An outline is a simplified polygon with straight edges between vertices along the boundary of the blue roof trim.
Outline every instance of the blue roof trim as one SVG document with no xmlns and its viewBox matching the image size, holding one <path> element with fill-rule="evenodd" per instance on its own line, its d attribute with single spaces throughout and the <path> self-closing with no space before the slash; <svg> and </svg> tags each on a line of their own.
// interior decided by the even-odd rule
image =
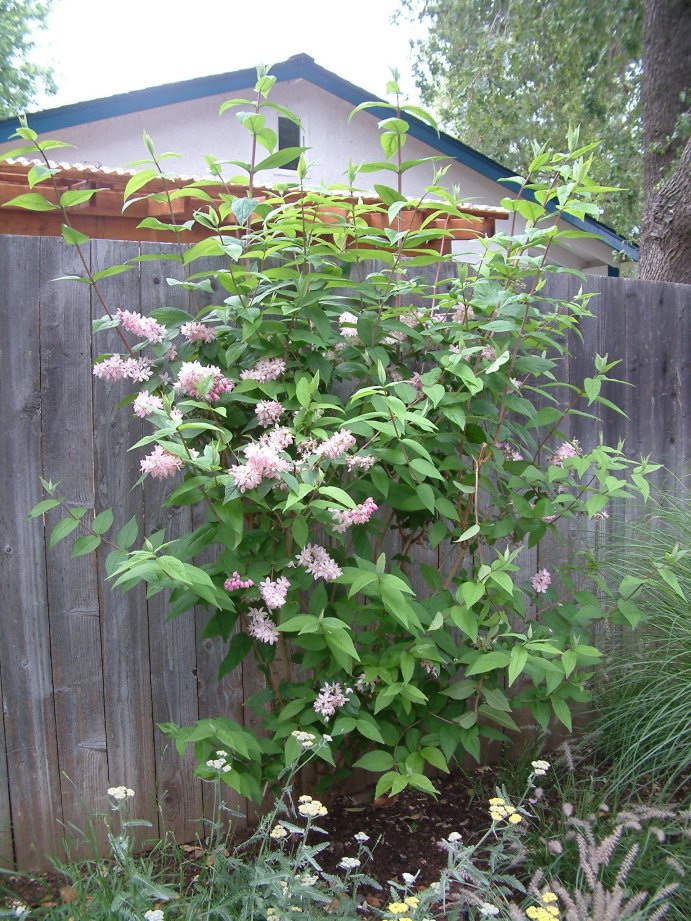
<svg viewBox="0 0 691 921">
<path fill-rule="evenodd" d="M 41 135 L 69 127 L 172 104 L 253 87 L 257 72 L 252 68 L 194 79 L 83 102 L 30 114 L 28 124 Z M 317 64 L 312 57 L 302 53 L 272 66 L 271 73 L 280 81 L 303 79 L 356 106 L 367 101 L 382 101 L 382 108 L 374 107 L 366 111 L 377 118 L 389 117 L 384 101 Z M 411 136 L 497 183 L 514 175 L 507 168 L 444 132 L 437 134 L 428 124 L 408 115 Z M 597 235 L 608 245 L 635 261 L 639 258 L 638 248 L 627 242 L 611 228 L 591 218 L 580 220 L 567 216 L 563 219 L 577 228 Z M 9 140 L 20 124 L 15 117 L 0 121 L 0 143 Z M 503 188 L 510 192 L 510 184 L 502 183 Z"/>
</svg>

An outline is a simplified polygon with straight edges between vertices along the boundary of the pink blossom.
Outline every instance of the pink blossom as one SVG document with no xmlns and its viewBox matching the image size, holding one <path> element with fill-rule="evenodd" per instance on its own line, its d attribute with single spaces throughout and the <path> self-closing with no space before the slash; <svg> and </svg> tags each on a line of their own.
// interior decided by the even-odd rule
<svg viewBox="0 0 691 921">
<path fill-rule="evenodd" d="M 358 335 L 356 327 L 358 319 L 355 314 L 346 311 L 339 316 L 339 325 L 340 333 L 344 338 L 357 339 Z"/>
<path fill-rule="evenodd" d="M 247 633 L 252 637 L 262 642 L 272 645 L 276 643 L 279 637 L 279 632 L 267 612 L 260 609 L 252 608 L 248 612 L 249 623 Z"/>
<path fill-rule="evenodd" d="M 252 379 L 262 383 L 275 380 L 285 373 L 285 363 L 283 359 L 277 358 L 269 359 L 265 358 L 261 358 L 252 369 L 241 372 L 240 377 L 243 380 Z"/>
<path fill-rule="evenodd" d="M 138 382 L 144 382 L 151 377 L 150 363 L 145 359 L 132 357 L 124 359 L 119 354 L 115 354 L 93 366 L 93 375 L 100 379 L 111 382 L 128 379 Z"/>
<path fill-rule="evenodd" d="M 576 439 L 571 442 L 563 442 L 550 458 L 548 460 L 549 464 L 562 467 L 566 459 L 579 455 L 581 452 L 581 448 L 579 443 Z"/>
<path fill-rule="evenodd" d="M 346 463 L 347 469 L 350 471 L 358 469 L 368 470 L 376 463 L 376 458 L 370 455 L 357 455 L 346 458 Z"/>
<path fill-rule="evenodd" d="M 322 686 L 316 699 L 313 705 L 314 710 L 323 716 L 325 722 L 328 722 L 330 717 L 335 714 L 337 708 L 339 709 L 343 707 L 348 703 L 348 699 L 352 692 L 352 688 L 346 688 L 345 693 L 340 683 L 336 682 L 332 684 L 326 683 Z"/>
<path fill-rule="evenodd" d="M 422 394 L 423 384 L 421 376 L 419 372 L 415 372 L 407 383 L 414 387 L 418 395 L 418 396 Z"/>
<path fill-rule="evenodd" d="M 497 446 L 502 452 L 505 458 L 512 461 L 521 461 L 525 459 L 520 452 L 507 442 L 498 442 Z"/>
<path fill-rule="evenodd" d="M 150 342 L 155 343 L 159 343 L 163 342 L 166 336 L 166 331 L 164 327 L 151 317 L 146 317 L 139 313 L 128 311 L 118 310 L 116 314 L 123 328 L 136 335 L 146 339 Z"/>
<path fill-rule="evenodd" d="M 163 408 L 163 402 L 162 398 L 142 390 L 137 396 L 134 401 L 133 408 L 136 415 L 142 418 L 146 417 L 155 411 L 161 411 Z"/>
<path fill-rule="evenodd" d="M 217 334 L 216 330 L 198 321 L 193 321 L 182 324 L 180 328 L 180 332 L 189 342 L 201 342 L 210 343 L 216 338 Z"/>
<path fill-rule="evenodd" d="M 416 328 L 422 321 L 424 316 L 424 312 L 420 310 L 414 310 L 414 311 L 399 315 L 397 320 L 410 328 Z"/>
<path fill-rule="evenodd" d="M 184 465 L 182 459 L 165 450 L 162 446 L 157 445 L 151 453 L 141 460 L 140 465 L 141 471 L 148 474 L 154 478 L 164 478 L 173 475 L 183 468 Z"/>
<path fill-rule="evenodd" d="M 174 385 L 175 389 L 193 398 L 202 400 L 206 402 L 217 402 L 222 394 L 231 392 L 236 384 L 224 377 L 220 369 L 214 365 L 204 366 L 198 361 L 183 363 L 178 374 L 178 379 Z"/>
<path fill-rule="evenodd" d="M 346 531 L 348 527 L 366 523 L 378 508 L 372 497 L 368 497 L 365 502 L 358 505 L 355 509 L 344 510 L 334 509 L 329 509 L 336 523 L 333 527 L 335 531 L 342 533 Z"/>
<path fill-rule="evenodd" d="M 243 448 L 243 452 L 249 464 L 261 472 L 263 478 L 274 478 L 280 476 L 281 473 L 286 472 L 290 469 L 290 463 L 285 458 L 281 457 L 278 451 L 269 444 L 264 444 L 260 443 L 250 443 Z"/>
<path fill-rule="evenodd" d="M 496 358 L 496 352 L 493 346 L 485 346 L 480 353 L 483 358 L 493 362 Z"/>
<path fill-rule="evenodd" d="M 341 431 L 337 432 L 318 446 L 316 452 L 317 456 L 325 456 L 334 461 L 356 444 L 356 440 L 350 431 L 346 429 L 342 429 Z"/>
<path fill-rule="evenodd" d="M 255 410 L 255 414 L 260 424 L 265 427 L 271 426 L 278 421 L 284 410 L 280 402 L 270 400 L 258 401 Z"/>
<path fill-rule="evenodd" d="M 229 591 L 235 590 L 241 588 L 243 589 L 252 587 L 254 584 L 253 580 L 249 579 L 243 579 L 237 571 L 234 571 L 232 575 L 224 582 L 224 588 Z"/>
<path fill-rule="evenodd" d="M 277 427 L 262 434 L 259 439 L 259 443 L 276 451 L 282 451 L 292 444 L 294 440 L 293 434 L 288 428 L 282 427 Z"/>
<path fill-rule="evenodd" d="M 536 593 L 545 593 L 550 585 L 552 580 L 550 572 L 546 569 L 543 568 L 533 575 L 530 580 L 533 588 Z"/>
<path fill-rule="evenodd" d="M 475 315 L 473 308 L 459 303 L 456 307 L 453 317 L 455 322 L 465 323 L 474 319 Z"/>
<path fill-rule="evenodd" d="M 229 470 L 229 474 L 234 480 L 237 487 L 241 493 L 259 486 L 263 478 L 261 470 L 250 465 L 238 465 L 232 466 Z"/>
<path fill-rule="evenodd" d="M 307 544 L 296 558 L 297 563 L 305 567 L 307 571 L 316 579 L 322 579 L 325 581 L 332 581 L 338 578 L 342 575 L 342 570 L 331 557 L 324 547 L 313 544 Z"/>
<path fill-rule="evenodd" d="M 273 581 L 268 578 L 259 583 L 260 592 L 267 606 L 271 609 L 276 609 L 280 608 L 285 604 L 287 592 L 290 587 L 290 581 L 285 577 L 281 576 L 277 580 Z"/>
</svg>

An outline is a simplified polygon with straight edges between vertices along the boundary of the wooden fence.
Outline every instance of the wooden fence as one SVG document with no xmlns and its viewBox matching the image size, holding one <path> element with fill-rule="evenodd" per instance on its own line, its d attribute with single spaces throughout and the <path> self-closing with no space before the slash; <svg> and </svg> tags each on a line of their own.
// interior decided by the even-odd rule
<svg viewBox="0 0 691 921">
<path fill-rule="evenodd" d="M 216 670 L 223 653 L 222 644 L 199 637 L 207 616 L 204 612 L 166 622 L 163 594 L 147 599 L 140 588 L 123 595 L 105 588 L 101 554 L 71 560 L 67 542 L 48 552 L 47 539 L 56 515 L 27 522 L 26 514 L 41 497 L 40 476 L 58 482 L 71 503 L 98 509 L 113 506 L 119 525 L 136 513 L 150 531 L 165 525 L 174 532 L 190 525 L 189 512 L 162 509 L 163 488 L 150 480 L 142 490 L 130 488 L 138 475 L 138 457 L 126 450 L 140 435 L 140 420 L 116 406 L 126 391 L 93 380 L 90 317 L 102 315 L 89 286 L 52 280 L 82 271 L 76 252 L 56 238 L 0 236 L 0 378 L 3 432 L 0 441 L 0 525 L 2 530 L 0 680 L 4 719 L 0 725 L 0 865 L 36 868 L 45 865 L 47 854 L 60 854 L 64 826 L 83 827 L 85 810 L 104 809 L 106 788 L 123 783 L 135 789 L 134 813 L 151 821 L 154 835 L 171 830 L 179 841 L 191 840 L 200 828 L 194 822 L 210 808 L 189 756 L 182 761 L 155 724 L 172 720 L 186 725 L 204 716 L 225 715 L 252 726 L 252 714 L 243 713 L 242 699 L 258 687 L 258 675 L 249 665 L 217 683 Z M 627 420 L 608 411 L 601 419 L 606 442 L 624 439 L 630 455 L 649 454 L 681 477 L 689 456 L 688 420 L 690 287 L 590 277 L 586 286 L 601 293 L 594 306 L 599 318 L 583 322 L 584 346 L 576 345 L 567 365 L 569 379 L 580 383 L 591 371 L 595 351 L 623 358 L 617 375 L 633 383 L 613 396 L 628 412 Z M 103 282 L 109 302 L 123 308 L 147 311 L 159 306 L 186 307 L 187 293 L 164 282 L 180 268 L 171 261 L 142 261 L 138 269 Z M 90 247 L 91 268 L 96 271 L 143 253 L 162 251 L 153 245 L 94 240 Z M 576 417 L 570 434 L 586 444 L 596 436 L 593 424 Z M 558 275 L 550 284 L 549 294 L 565 294 L 581 283 Z M 548 565 L 549 548 L 530 564 Z M 425 561 L 438 564 L 437 551 L 425 550 Z M 237 798 L 230 804 L 245 815 L 247 806 Z M 100 333 L 98 348 L 110 348 Z"/>
</svg>

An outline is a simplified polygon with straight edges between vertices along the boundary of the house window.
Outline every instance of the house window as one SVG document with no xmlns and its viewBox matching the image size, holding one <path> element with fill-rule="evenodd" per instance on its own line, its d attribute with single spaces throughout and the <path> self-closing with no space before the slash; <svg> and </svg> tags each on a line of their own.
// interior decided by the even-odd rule
<svg viewBox="0 0 691 921">
<path fill-rule="evenodd" d="M 301 146 L 301 135 L 300 126 L 288 118 L 283 116 L 278 116 L 278 149 L 283 150 L 287 148 L 297 147 Z M 298 166 L 298 156 L 281 167 L 286 170 L 296 170 Z"/>
</svg>

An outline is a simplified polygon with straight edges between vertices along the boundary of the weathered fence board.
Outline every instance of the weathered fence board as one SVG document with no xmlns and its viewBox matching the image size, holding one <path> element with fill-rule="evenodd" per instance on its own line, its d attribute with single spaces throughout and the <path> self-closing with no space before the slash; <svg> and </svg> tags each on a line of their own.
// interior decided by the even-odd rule
<svg viewBox="0 0 691 921">
<path fill-rule="evenodd" d="M 164 592 L 147 599 L 141 587 L 123 595 L 104 580 L 105 546 L 94 558 L 71 559 L 63 544 L 48 552 L 49 527 L 58 515 L 28 522 L 25 515 L 41 496 L 39 475 L 60 481 L 70 503 L 98 510 L 113 506 L 120 527 L 135 513 L 149 532 L 164 526 L 175 534 L 192 522 L 192 511 L 165 509 L 166 486 L 149 480 L 143 489 L 131 487 L 139 475 L 139 452 L 126 451 L 142 434 L 141 421 L 116 406 L 128 388 L 92 380 L 91 363 L 98 352 L 119 348 L 115 333 L 100 333 L 91 347 L 89 318 L 102 315 L 102 308 L 85 285 L 52 282 L 56 276 L 79 271 L 74 251 L 55 240 L 0 236 L 0 373 L 4 437 L 0 443 L 0 525 L 2 529 L 0 673 L 4 720 L 0 728 L 0 857 L 28 868 L 45 865 L 45 855 L 60 853 L 61 821 L 80 824 L 82 807 L 103 809 L 107 785 L 126 784 L 136 790 L 135 813 L 152 821 L 154 834 L 170 830 L 182 841 L 200 830 L 193 820 L 213 811 L 209 793 L 194 776 L 191 755 L 182 761 L 155 724 L 163 721 L 190 723 L 199 717 L 226 716 L 252 728 L 257 718 L 243 706 L 244 697 L 261 686 L 261 676 L 250 663 L 217 683 L 216 670 L 224 654 L 223 642 L 200 638 L 209 613 L 201 609 L 168 622 Z M 609 385 L 604 394 L 625 408 L 627 418 L 596 406 L 597 422 L 573 416 L 564 433 L 592 446 L 601 428 L 606 443 L 624 439 L 629 455 L 650 454 L 673 473 L 657 478 L 671 484 L 688 473 L 689 337 L 690 287 L 591 277 L 586 281 L 556 275 L 544 290 L 548 296 L 573 296 L 581 286 L 600 293 L 591 303 L 596 318 L 583 320 L 584 347 L 573 336 L 571 357 L 563 363 L 561 378 L 578 385 L 592 373 L 595 352 L 623 360 L 613 373 L 637 386 Z M 180 277 L 180 267 L 172 261 L 149 261 L 104 282 L 107 300 L 115 307 L 146 311 L 165 305 L 197 311 L 184 290 L 166 285 L 166 277 Z M 553 541 L 522 557 L 522 577 L 571 554 L 576 543 L 598 539 L 598 524 L 566 530 L 562 546 Z M 155 251 L 151 245 L 100 241 L 90 244 L 90 257 L 95 270 Z M 436 549 L 415 544 L 410 559 L 443 568 L 450 549 L 446 542 Z M 227 805 L 247 816 L 248 805 L 230 791 Z M 401 551 L 392 534 L 385 543 L 387 555 Z M 412 565 L 410 575 L 419 589 L 425 584 Z"/>
</svg>

